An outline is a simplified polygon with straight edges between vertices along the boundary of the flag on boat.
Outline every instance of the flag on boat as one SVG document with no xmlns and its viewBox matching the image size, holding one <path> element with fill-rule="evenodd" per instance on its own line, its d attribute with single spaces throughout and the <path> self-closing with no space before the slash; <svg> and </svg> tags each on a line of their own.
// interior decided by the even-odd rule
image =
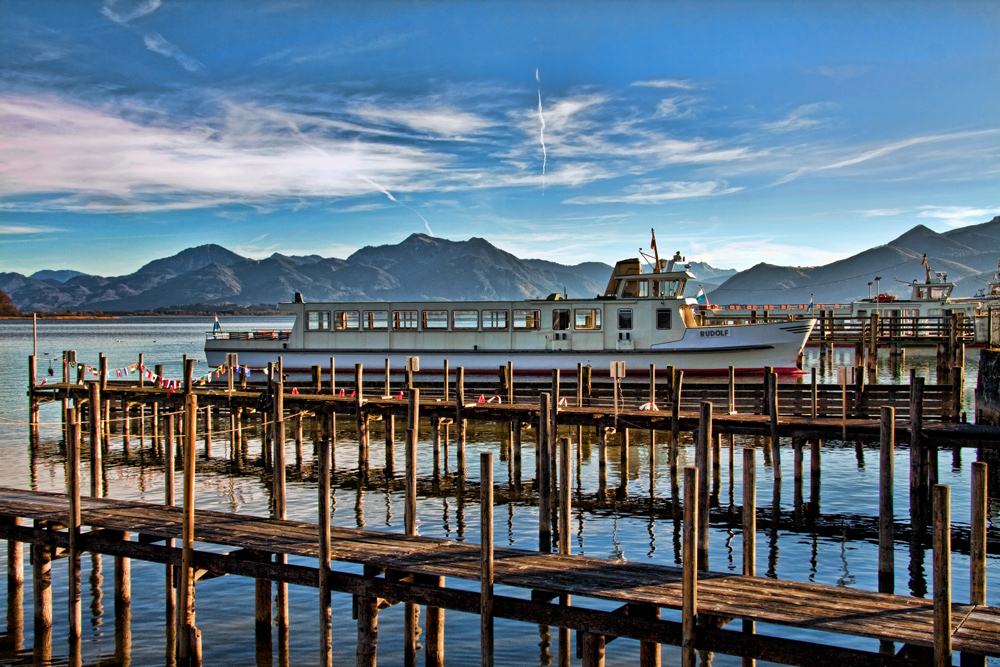
<svg viewBox="0 0 1000 667">
<path fill-rule="evenodd" d="M 655 251 L 657 248 L 656 246 L 655 233 L 653 233 L 651 241 L 650 248 Z"/>
<path fill-rule="evenodd" d="M 214 322 L 213 331 L 221 331 L 221 325 L 218 319 L 218 317 L 216 313 L 215 315 Z"/>
<path fill-rule="evenodd" d="M 921 265 L 926 265 L 927 263 L 927 259 L 926 254 L 924 254 L 922 260 Z"/>
<path fill-rule="evenodd" d="M 812 310 L 814 306 L 814 296 L 812 293 L 810 296 L 810 300 L 807 307 L 807 311 L 812 311 Z"/>
<path fill-rule="evenodd" d="M 698 293 L 696 295 L 696 300 L 699 305 L 706 308 L 711 307 L 706 295 L 702 287 L 699 287 Z"/>
</svg>

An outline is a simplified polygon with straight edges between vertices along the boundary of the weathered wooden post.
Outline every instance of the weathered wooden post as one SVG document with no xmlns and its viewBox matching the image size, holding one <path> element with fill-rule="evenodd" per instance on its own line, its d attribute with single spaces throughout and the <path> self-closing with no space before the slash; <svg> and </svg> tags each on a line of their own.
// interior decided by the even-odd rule
<svg viewBox="0 0 1000 667">
<path fill-rule="evenodd" d="M 570 438 L 559 438 L 559 484 L 558 549 L 560 554 L 567 555 L 571 553 L 570 528 L 571 494 L 572 482 L 570 462 Z M 570 629 L 565 627 L 559 627 L 559 661 L 560 667 L 570 667 Z M 563 606 L 568 606 L 572 603 L 569 595 L 562 595 L 559 602 Z"/>
<path fill-rule="evenodd" d="M 988 513 L 987 506 L 987 464 L 983 462 L 974 462 L 972 469 L 970 528 L 970 605 L 986 605 L 986 551 L 987 535 L 986 530 Z"/>
<path fill-rule="evenodd" d="M 319 539 L 318 552 L 320 653 L 320 663 L 322 667 L 332 667 L 332 622 L 331 591 L 329 582 L 331 541 L 330 516 L 331 467 L 330 440 L 325 436 L 320 439 L 319 451 L 318 518 Z"/>
<path fill-rule="evenodd" d="M 72 408 L 68 411 L 69 419 L 69 438 L 67 444 L 67 492 L 69 504 L 68 530 L 69 552 L 68 576 L 69 582 L 68 611 L 69 636 L 71 641 L 80 639 L 82 621 L 81 598 L 81 569 L 79 541 L 81 516 L 80 505 L 80 477 L 79 472 L 80 462 L 81 428 L 77 418 L 77 411 Z M 94 412 L 92 404 L 90 412 Z"/>
<path fill-rule="evenodd" d="M 457 471 L 460 481 L 464 480 L 466 475 L 466 463 L 465 450 L 466 444 L 467 422 L 464 416 L 465 395 L 464 382 L 464 367 L 456 367 L 456 441 Z"/>
<path fill-rule="evenodd" d="M 682 598 L 682 639 L 681 646 L 683 667 L 697 667 L 695 640 L 697 605 L 697 590 L 698 576 L 697 572 L 699 523 L 698 507 L 699 503 L 699 474 L 697 468 L 688 466 L 684 470 L 684 502 Z"/>
<path fill-rule="evenodd" d="M 923 407 L 924 377 L 911 376 L 909 413 L 910 411 L 910 507 L 911 523 L 915 529 L 920 529 L 926 525 L 927 469 L 925 461 L 926 457 L 922 435 L 922 417 Z"/>
<path fill-rule="evenodd" d="M 735 370 L 734 366 L 728 366 L 728 386 L 727 405 L 729 414 L 736 414 L 735 387 Z"/>
<path fill-rule="evenodd" d="M 51 579 L 51 564 L 53 548 L 39 544 L 33 543 L 30 548 L 33 579 L 34 620 L 34 651 L 36 664 L 47 664 L 51 660 L 52 626 L 53 621 Z M 47 521 L 35 519 L 33 523 L 36 530 L 47 528 Z"/>
<path fill-rule="evenodd" d="M 599 470 L 598 469 L 599 479 L 599 493 L 602 497 L 606 492 L 607 480 L 607 426 L 599 422 L 596 427 L 596 432 L 598 448 Z"/>
<path fill-rule="evenodd" d="M 405 484 L 404 529 L 406 534 L 412 536 L 417 534 L 416 513 L 416 489 L 417 479 L 416 472 L 420 401 L 420 388 L 411 387 L 409 397 L 407 437 L 405 455 Z M 415 665 L 417 640 L 419 606 L 407 601 L 404 605 L 404 664 Z"/>
<path fill-rule="evenodd" d="M 98 382 L 89 382 L 89 395 L 90 409 L 89 413 L 90 439 L 90 495 L 95 497 L 103 495 L 102 473 L 103 469 L 102 460 L 101 427 L 101 408 L 100 388 Z"/>
<path fill-rule="evenodd" d="M 274 413 L 272 418 L 274 423 L 273 460 L 273 517 L 279 519 L 285 519 L 287 507 L 286 492 L 285 429 L 283 396 L 284 388 L 283 359 L 278 357 L 278 370 L 273 401 Z M 275 619 L 278 631 L 279 658 L 288 644 L 288 583 L 281 581 L 277 581 L 275 603 L 277 608 Z M 274 555 L 275 564 L 282 565 L 287 564 L 287 554 L 279 553 Z"/>
<path fill-rule="evenodd" d="M 743 576 L 756 576 L 756 499 L 755 476 L 756 465 L 754 448 L 748 447 L 743 450 L 743 509 L 742 513 L 743 533 Z M 751 620 L 742 620 L 742 631 L 746 634 L 755 634 L 755 622 Z M 752 658 L 743 657 L 743 667 L 754 667 L 756 661 Z"/>
<path fill-rule="evenodd" d="M 672 470 L 676 469 L 678 465 L 679 451 L 679 433 L 680 429 L 679 422 L 680 407 L 684 372 L 681 370 L 676 370 L 674 376 L 671 394 L 671 430 L 670 453 L 670 465 Z"/>
<path fill-rule="evenodd" d="M 950 506 L 950 487 L 938 484 L 933 487 L 933 597 L 934 619 L 934 657 L 936 667 L 946 667 L 952 665 L 951 590 L 951 573 Z"/>
<path fill-rule="evenodd" d="M 378 619 L 378 598 L 369 591 L 357 596 L 357 626 L 358 632 L 356 662 L 357 667 L 377 667 Z M 374 577 L 379 573 L 377 567 L 366 565 L 363 570 L 366 577 Z"/>
<path fill-rule="evenodd" d="M 895 409 L 890 406 L 883 406 L 881 410 L 880 433 L 880 451 L 879 518 L 878 583 L 879 592 L 894 593 L 894 510 L 893 497 L 895 425 Z"/>
<path fill-rule="evenodd" d="M 364 410 L 363 387 L 363 364 L 357 363 L 355 367 L 354 384 L 354 399 L 356 415 L 357 433 L 359 447 L 358 462 L 360 475 L 367 475 L 369 464 L 369 441 L 367 423 L 367 415 Z"/>
<path fill-rule="evenodd" d="M 551 530 L 552 522 L 551 503 L 550 456 L 551 450 L 548 445 L 551 426 L 551 397 L 549 393 L 541 392 L 539 399 L 539 424 L 537 436 L 538 488 L 539 508 L 538 512 L 539 550 L 547 553 L 551 551 Z"/>
<path fill-rule="evenodd" d="M 481 542 L 480 575 L 481 585 L 480 608 L 481 632 L 481 667 L 492 667 L 494 663 L 494 651 L 493 580 L 494 576 L 493 547 L 493 469 L 492 452 L 481 452 L 480 488 L 481 492 L 480 504 L 481 508 Z"/>
<path fill-rule="evenodd" d="M 704 401 L 700 406 L 699 423 L 695 455 L 696 467 L 699 472 L 699 478 L 703 477 L 707 478 L 710 454 L 709 444 L 712 439 L 712 402 Z M 708 484 L 700 484 L 699 488 L 698 503 L 698 549 L 697 556 L 699 569 L 708 570 L 709 497 L 709 491 Z"/>
<path fill-rule="evenodd" d="M 166 431 L 166 442 L 163 448 L 164 466 L 164 504 L 172 507 L 175 503 L 175 416 L 172 410 L 167 414 Z M 175 567 L 168 562 L 165 566 L 165 611 L 167 631 L 168 657 L 172 659 L 176 655 L 177 631 L 176 583 L 174 575 Z M 167 538 L 164 545 L 171 549 L 174 545 L 174 538 Z"/>
<path fill-rule="evenodd" d="M 185 439 L 183 493 L 182 561 L 180 577 L 180 618 L 177 655 L 182 664 L 201 664 L 200 639 L 195 625 L 194 546 L 195 494 L 195 453 L 196 441 L 197 397 L 189 392 L 185 402 Z M 193 360 L 188 360 L 185 373 L 193 368 Z M 186 386 L 191 387 L 190 382 L 186 380 Z"/>
<path fill-rule="evenodd" d="M 780 452 L 780 439 L 778 435 L 778 411 L 779 413 L 777 388 L 778 386 L 777 377 L 773 370 L 766 369 L 767 383 L 767 403 L 770 431 L 772 466 L 774 477 L 777 484 L 782 478 Z"/>
<path fill-rule="evenodd" d="M 818 416 L 818 393 L 817 372 L 817 368 L 812 368 L 811 371 L 810 400 L 810 416 L 814 418 Z"/>
</svg>

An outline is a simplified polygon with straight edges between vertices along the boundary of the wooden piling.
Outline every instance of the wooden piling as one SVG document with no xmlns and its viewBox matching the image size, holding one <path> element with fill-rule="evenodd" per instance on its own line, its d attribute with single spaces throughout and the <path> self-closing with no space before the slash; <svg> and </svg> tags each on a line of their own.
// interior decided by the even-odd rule
<svg viewBox="0 0 1000 667">
<path fill-rule="evenodd" d="M 712 403 L 705 401 L 700 404 L 699 424 L 696 445 L 695 461 L 700 478 L 708 479 L 710 453 L 709 444 L 712 439 Z M 699 488 L 698 503 L 698 541 L 697 560 L 699 569 L 708 570 L 709 494 L 709 484 L 700 484 Z"/>
<path fill-rule="evenodd" d="M 357 667 L 377 667 L 378 619 L 378 598 L 370 592 L 357 596 L 357 631 L 358 629 L 356 660 Z M 365 566 L 364 572 L 367 577 L 374 577 L 379 572 L 371 566 Z"/>
<path fill-rule="evenodd" d="M 766 370 L 767 403 L 770 431 L 770 442 L 772 462 L 772 469 L 776 482 L 782 479 L 780 455 L 780 440 L 778 434 L 778 411 L 777 376 L 771 369 Z"/>
<path fill-rule="evenodd" d="M 756 465 L 754 448 L 748 447 L 743 450 L 743 507 L 742 511 L 743 551 L 743 576 L 756 576 L 756 498 L 755 477 Z M 742 620 L 742 633 L 749 635 L 755 634 L 755 622 L 751 620 Z M 743 667 L 754 667 L 756 661 L 752 658 L 743 657 Z"/>
<path fill-rule="evenodd" d="M 101 397 L 99 382 L 89 382 L 89 396 L 90 408 L 89 412 L 90 432 L 90 495 L 97 497 L 103 495 L 103 478 L 101 424 Z"/>
<path fill-rule="evenodd" d="M 71 408 L 68 413 L 69 421 L 69 438 L 67 444 L 67 490 L 69 510 L 68 525 L 69 556 L 68 571 L 69 588 L 68 601 L 68 614 L 69 636 L 71 640 L 80 639 L 82 620 L 81 595 L 81 555 L 79 546 L 81 517 L 80 504 L 80 477 L 79 473 L 80 463 L 81 428 L 77 418 L 77 411 Z"/>
<path fill-rule="evenodd" d="M 986 555 L 988 504 L 987 493 L 987 464 L 983 462 L 975 462 L 972 467 L 970 529 L 970 605 L 986 605 Z"/>
<path fill-rule="evenodd" d="M 894 593 L 894 509 L 893 498 L 895 426 L 895 409 L 890 406 L 882 406 L 881 411 L 880 430 L 879 509 L 878 592 Z"/>
<path fill-rule="evenodd" d="M 492 452 L 481 452 L 480 490 L 481 538 L 480 578 L 481 582 L 480 609 L 481 633 L 481 667 L 492 667 L 494 663 L 494 616 L 493 611 L 494 599 L 494 559 L 493 536 L 494 525 L 493 508 L 493 469 Z"/>
<path fill-rule="evenodd" d="M 951 562 L 950 517 L 950 487 L 938 484 L 933 487 L 933 567 L 934 649 L 934 662 L 937 667 L 946 667 L 952 665 L 951 590 Z"/>
<path fill-rule="evenodd" d="M 51 657 L 51 641 L 53 617 L 52 609 L 51 564 L 53 548 L 33 542 L 30 548 L 33 580 L 34 624 L 33 626 L 36 664 L 47 664 Z M 46 522 L 41 520 L 34 520 L 35 529 L 43 529 L 47 527 Z"/>
<path fill-rule="evenodd" d="M 549 430 L 551 426 L 551 397 L 549 393 L 542 392 L 539 399 L 539 425 L 537 435 L 537 448 L 536 459 L 538 463 L 538 511 L 539 551 L 547 553 L 551 551 L 551 525 L 552 527 L 550 464 Z"/>
<path fill-rule="evenodd" d="M 330 510 L 331 474 L 330 440 L 326 437 L 322 437 L 319 444 L 318 516 L 317 520 L 319 532 L 318 557 L 319 598 L 320 667 L 332 667 L 332 618 L 331 591 L 329 582 L 331 542 Z"/>
<path fill-rule="evenodd" d="M 273 404 L 274 408 L 273 420 L 274 424 L 272 492 L 273 500 L 273 516 L 277 519 L 284 519 L 287 511 L 285 442 L 283 358 L 279 357 Z M 276 610 L 275 621 L 278 632 L 279 657 L 287 652 L 289 617 L 288 584 L 278 580 L 275 584 L 276 589 L 275 602 Z M 287 554 L 275 553 L 274 560 L 279 566 L 287 563 Z"/>
<path fill-rule="evenodd" d="M 455 386 L 456 394 L 456 444 L 457 472 L 460 480 L 464 480 L 466 476 L 466 457 L 465 453 L 466 445 L 467 421 L 464 417 L 465 391 L 464 386 L 464 367 L 456 367 L 456 382 Z"/>
<path fill-rule="evenodd" d="M 357 363 L 355 367 L 354 384 L 354 399 L 356 414 L 357 433 L 359 450 L 358 457 L 359 473 L 367 474 L 369 463 L 369 453 L 368 418 L 364 408 L 363 387 L 363 364 Z"/>
<path fill-rule="evenodd" d="M 197 653 L 194 643 L 196 638 L 194 599 L 194 526 L 195 504 L 195 462 L 197 397 L 190 393 L 186 396 L 185 407 L 185 433 L 183 495 L 182 562 L 180 576 L 179 605 L 180 621 L 178 629 L 178 642 L 177 655 L 182 664 L 189 664 Z M 193 360 L 188 360 L 187 369 L 193 368 Z M 190 387 L 189 381 L 186 386 Z"/>
<path fill-rule="evenodd" d="M 679 434 L 680 430 L 679 421 L 681 399 L 683 380 L 683 370 L 675 370 L 671 390 L 671 428 L 670 451 L 670 463 L 671 469 L 676 469 L 678 465 L 679 451 Z"/>
<path fill-rule="evenodd" d="M 909 410 L 910 414 L 910 503 L 911 523 L 916 530 L 925 526 L 927 477 L 926 456 L 921 430 L 922 426 L 924 377 L 911 377 Z"/>
<path fill-rule="evenodd" d="M 558 488 L 559 498 L 559 509 L 558 552 L 564 555 L 571 554 L 570 525 L 571 495 L 572 482 L 570 462 L 570 438 L 559 438 L 559 484 Z M 570 629 L 566 627 L 559 627 L 559 667 L 568 667 L 570 663 Z M 569 606 L 571 602 L 569 595 L 562 595 L 559 602 L 563 606 Z"/>
<path fill-rule="evenodd" d="M 684 511 L 682 572 L 682 636 L 681 647 L 683 667 L 697 667 L 695 641 L 697 606 L 697 572 L 699 521 L 698 507 L 699 503 L 699 474 L 697 468 L 688 466 L 684 470 Z"/>
</svg>

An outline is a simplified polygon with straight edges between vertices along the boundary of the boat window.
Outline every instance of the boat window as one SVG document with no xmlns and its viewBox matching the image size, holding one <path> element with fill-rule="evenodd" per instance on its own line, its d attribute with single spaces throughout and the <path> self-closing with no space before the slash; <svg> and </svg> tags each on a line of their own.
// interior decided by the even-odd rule
<svg viewBox="0 0 1000 667">
<path fill-rule="evenodd" d="M 633 327 L 633 311 L 630 309 L 618 309 L 618 329 L 623 330 L 631 330 Z"/>
<path fill-rule="evenodd" d="M 676 296 L 678 292 L 680 281 L 674 280 L 654 280 L 653 291 L 653 295 L 661 298 L 666 297 L 670 298 Z"/>
<path fill-rule="evenodd" d="M 948 296 L 948 292 L 947 288 L 929 288 L 929 300 L 943 300 Z"/>
<path fill-rule="evenodd" d="M 539 329 L 540 311 L 536 310 L 514 310 L 513 315 L 513 329 Z"/>
<path fill-rule="evenodd" d="M 360 323 L 360 316 L 359 311 L 335 311 L 334 316 L 334 326 L 336 330 L 358 330 Z"/>
<path fill-rule="evenodd" d="M 393 329 L 400 330 L 414 330 L 418 328 L 418 311 L 393 311 Z"/>
<path fill-rule="evenodd" d="M 594 308 L 590 309 L 575 309 L 575 328 L 579 330 L 595 330 L 601 328 L 601 316 L 602 310 Z"/>
<path fill-rule="evenodd" d="M 388 329 L 388 311 L 364 311 L 364 329 L 369 330 L 383 330 Z"/>
<path fill-rule="evenodd" d="M 662 330 L 671 329 L 671 318 L 672 314 L 670 309 L 657 309 L 656 314 L 656 328 Z"/>
<path fill-rule="evenodd" d="M 448 312 L 444 310 L 435 310 L 433 311 L 423 311 L 423 323 L 422 325 L 424 329 L 447 329 L 448 325 Z"/>
<path fill-rule="evenodd" d="M 478 329 L 478 320 L 479 314 L 477 310 L 456 310 L 452 312 L 452 328 L 456 330 L 474 329 Z"/>
<path fill-rule="evenodd" d="M 307 311 L 307 330 L 330 330 L 330 311 Z"/>
<path fill-rule="evenodd" d="M 570 327 L 570 311 L 567 309 L 554 309 L 552 312 L 552 330 L 568 330 Z"/>
<path fill-rule="evenodd" d="M 484 330 L 489 329 L 508 329 L 508 310 L 482 310 L 482 325 Z"/>
<path fill-rule="evenodd" d="M 646 298 L 649 294 L 649 285 L 647 279 L 640 279 L 636 280 L 627 280 L 622 295 L 625 298 Z"/>
</svg>

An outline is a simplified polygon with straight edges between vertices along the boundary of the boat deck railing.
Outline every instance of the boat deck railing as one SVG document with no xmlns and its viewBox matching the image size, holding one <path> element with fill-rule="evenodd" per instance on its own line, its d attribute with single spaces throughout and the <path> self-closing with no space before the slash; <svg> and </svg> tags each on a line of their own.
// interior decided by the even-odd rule
<svg viewBox="0 0 1000 667">
<path fill-rule="evenodd" d="M 239 330 L 237 331 L 212 331 L 206 332 L 206 340 L 288 340 L 292 330 Z"/>
</svg>

